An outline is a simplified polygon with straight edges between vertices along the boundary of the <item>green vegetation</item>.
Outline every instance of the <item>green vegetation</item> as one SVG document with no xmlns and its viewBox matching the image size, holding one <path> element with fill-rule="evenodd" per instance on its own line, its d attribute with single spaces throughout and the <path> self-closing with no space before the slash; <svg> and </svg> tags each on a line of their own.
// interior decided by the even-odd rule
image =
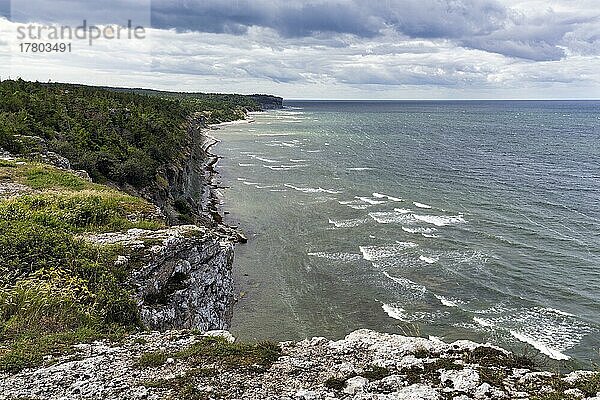
<svg viewBox="0 0 600 400">
<path fill-rule="evenodd" d="M 38 152 L 44 147 L 69 159 L 75 169 L 85 169 L 96 182 L 110 181 L 120 184 L 129 184 L 135 187 L 144 187 L 151 183 L 163 184 L 156 172 L 164 165 L 177 162 L 182 156 L 187 141 L 188 117 L 199 112 L 206 123 L 219 123 L 243 118 L 246 111 L 261 110 L 260 104 L 250 96 L 195 93 L 191 94 L 162 92 L 145 90 L 111 89 L 65 84 L 46 84 L 7 80 L 0 83 L 0 147 L 15 154 L 26 154 Z"/>
<path fill-rule="evenodd" d="M 157 367 L 164 364 L 168 357 L 167 353 L 163 351 L 157 351 L 153 352 L 144 353 L 136 362 L 136 366 L 140 368 L 153 367 Z"/>
<path fill-rule="evenodd" d="M 600 392 L 600 372 L 595 372 L 572 383 L 563 380 L 561 376 L 555 376 L 547 377 L 535 385 L 531 385 L 528 389 L 529 392 L 533 394 L 531 400 L 578 399 L 579 397 L 563 393 L 570 389 L 576 389 L 582 392 L 585 397 L 593 397 Z"/>
<path fill-rule="evenodd" d="M 177 352 L 171 353 L 160 351 L 145 353 L 138 359 L 136 364 L 141 367 L 154 367 L 162 365 L 169 358 L 176 360 L 184 360 L 195 365 L 201 366 L 207 364 L 211 365 L 216 363 L 228 369 L 244 368 L 248 368 L 256 370 L 263 370 L 268 368 L 278 359 L 281 354 L 281 350 L 278 345 L 272 342 L 260 342 L 256 344 L 240 343 L 230 343 L 222 337 L 201 337 L 199 341 L 188 347 Z M 207 371 L 201 368 L 197 372 Z"/>
<path fill-rule="evenodd" d="M 87 232 L 91 233 L 122 230 L 130 228 L 160 228 L 164 222 L 154 217 L 155 207 L 142 200 L 103 186 L 91 183 L 69 172 L 43 164 L 3 161 L 0 165 L 0 183 L 20 183 L 26 187 L 26 194 L 0 199 L 0 369 L 15 370 L 40 364 L 46 354 L 58 354 L 68 350 L 73 343 L 105 337 L 116 337 L 139 326 L 137 308 L 124 284 L 128 272 L 115 266 L 115 260 L 120 249 L 113 246 L 100 246 L 89 243 L 78 236 Z"/>
<path fill-rule="evenodd" d="M 145 386 L 169 389 L 174 393 L 171 398 L 189 400 L 215 398 L 219 398 L 218 393 L 212 392 L 210 394 L 197 389 L 193 383 L 195 378 L 202 377 L 218 380 L 219 370 L 245 369 L 260 372 L 265 371 L 281 356 L 281 350 L 277 344 L 270 342 L 261 342 L 256 344 L 240 343 L 230 343 L 221 337 L 201 337 L 199 341 L 187 348 L 180 351 L 171 353 L 160 351 L 145 353 L 137 360 L 136 365 L 141 368 L 146 367 L 158 367 L 164 364 L 168 357 L 191 364 L 192 368 L 187 369 L 184 375 L 169 379 L 163 379 L 145 382 Z"/>
<path fill-rule="evenodd" d="M 240 343 L 229 343 L 224 338 L 218 337 L 203 337 L 200 341 L 185 349 L 174 354 L 172 358 L 187 360 L 195 364 L 210 363 L 218 363 L 229 368 L 247 368 L 259 370 L 264 370 L 271 366 L 280 356 L 281 350 L 277 344 L 270 342 L 260 342 L 256 344 Z"/>
</svg>

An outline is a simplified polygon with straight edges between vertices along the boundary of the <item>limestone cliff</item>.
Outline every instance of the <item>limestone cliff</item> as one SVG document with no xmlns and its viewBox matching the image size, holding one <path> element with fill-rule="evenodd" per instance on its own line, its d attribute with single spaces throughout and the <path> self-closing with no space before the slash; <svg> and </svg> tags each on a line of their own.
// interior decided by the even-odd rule
<svg viewBox="0 0 600 400">
<path fill-rule="evenodd" d="M 233 298 L 232 264 L 233 258 L 233 244 L 229 237 L 206 228 L 193 225 L 184 225 L 156 231 L 131 229 L 125 233 L 109 233 L 87 236 L 86 239 L 95 243 L 117 245 L 123 246 L 126 250 L 117 262 L 131 269 L 130 286 L 134 288 L 135 298 L 138 304 L 142 321 L 145 327 L 153 330 L 184 329 L 196 329 L 200 330 L 225 329 L 229 327 Z"/>
<path fill-rule="evenodd" d="M 466 341 L 447 343 L 437 340 L 386 334 L 360 329 L 335 342 L 324 338 L 309 339 L 296 343 L 281 343 L 278 355 L 271 347 L 263 345 L 251 346 L 228 343 L 233 339 L 227 332 L 212 332 L 207 334 L 225 337 L 221 340 L 183 331 L 157 332 L 135 335 L 120 343 L 100 342 L 78 345 L 76 354 L 52 360 L 52 365 L 11 375 L 0 375 L 0 399 L 184 399 L 313 400 L 393 400 L 546 399 L 600 399 L 600 373 L 581 371 L 562 376 L 556 373 L 536 371 L 531 363 L 497 347 Z"/>
</svg>

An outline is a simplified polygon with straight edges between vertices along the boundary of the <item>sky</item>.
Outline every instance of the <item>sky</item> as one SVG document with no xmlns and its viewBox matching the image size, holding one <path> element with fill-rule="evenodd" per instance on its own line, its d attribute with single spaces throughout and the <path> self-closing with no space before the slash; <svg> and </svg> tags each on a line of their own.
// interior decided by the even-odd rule
<svg viewBox="0 0 600 400">
<path fill-rule="evenodd" d="M 600 98 L 600 0 L 173 0 L 109 0 L 105 1 L 39 0 L 0 0 L 0 78 L 19 77 L 30 80 L 72 82 L 99 85 L 139 87 L 181 91 L 268 93 L 290 98 L 333 99 L 511 99 Z M 71 53 L 22 53 L 20 45 L 34 40 L 18 37 L 19 27 L 80 26 L 84 19 L 88 25 L 104 27 L 114 24 L 140 26 L 144 28 L 144 39 L 97 39 L 90 46 L 88 39 L 56 40 L 45 37 L 42 41 L 72 43 Z"/>
</svg>

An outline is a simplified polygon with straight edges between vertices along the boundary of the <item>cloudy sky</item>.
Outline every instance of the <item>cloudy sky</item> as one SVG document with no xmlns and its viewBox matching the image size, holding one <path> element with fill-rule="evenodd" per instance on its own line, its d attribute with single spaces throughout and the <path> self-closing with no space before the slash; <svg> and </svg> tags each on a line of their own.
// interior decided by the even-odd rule
<svg viewBox="0 0 600 400">
<path fill-rule="evenodd" d="M 62 81 L 188 91 L 208 91 L 276 94 L 290 98 L 388 99 L 525 98 L 600 98 L 600 0 L 200 0 L 110 0 L 101 2 L 62 0 L 0 0 L 0 75 L 44 81 Z M 18 39 L 17 29 L 32 23 L 38 26 L 79 26 L 84 19 L 91 25 L 126 24 L 128 20 L 145 28 L 145 39 L 98 40 L 90 46 L 86 40 L 72 39 L 72 52 L 68 54 L 22 54 L 19 45 L 27 40 Z"/>
</svg>

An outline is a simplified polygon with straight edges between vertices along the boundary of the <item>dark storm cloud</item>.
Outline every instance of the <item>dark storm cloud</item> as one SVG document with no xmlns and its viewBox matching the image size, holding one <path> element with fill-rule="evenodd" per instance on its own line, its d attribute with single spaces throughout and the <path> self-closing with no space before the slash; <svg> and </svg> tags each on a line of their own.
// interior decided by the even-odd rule
<svg viewBox="0 0 600 400">
<path fill-rule="evenodd" d="M 525 11 L 511 8 L 512 0 L 236 0 L 108 0 L 103 2 L 74 0 L 13 0 L 12 19 L 21 22 L 32 21 L 74 24 L 85 18 L 91 23 L 125 23 L 129 18 L 142 25 L 150 24 L 157 29 L 173 29 L 180 32 L 222 33 L 240 36 L 248 35 L 253 27 L 265 28 L 275 33 L 278 39 L 271 42 L 269 46 L 278 47 L 282 43 L 293 43 L 298 45 L 336 47 L 349 45 L 343 35 L 348 35 L 357 40 L 374 40 L 389 45 L 390 33 L 403 39 L 447 40 L 457 46 L 499 54 L 509 57 L 537 61 L 559 60 L 565 57 L 567 49 L 584 54 L 597 54 L 599 14 L 571 14 L 555 12 L 550 7 L 539 10 L 530 7 Z M 0 12 L 8 13 L 9 0 L 0 0 Z"/>
<path fill-rule="evenodd" d="M 192 31 L 243 35 L 253 26 L 273 29 L 283 37 L 309 37 L 326 34 L 350 34 L 362 38 L 372 38 L 391 30 L 410 38 L 439 39 L 449 39 L 465 47 L 503 54 L 507 56 L 535 60 L 557 60 L 564 56 L 564 50 L 559 47 L 560 42 L 565 34 L 583 21 L 558 15 L 543 15 L 538 18 L 528 18 L 512 10 L 496 0 L 393 0 L 369 2 L 357 0 L 312 0 L 308 1 L 288 0 L 240 0 L 236 1 L 208 0 L 155 0 L 152 4 L 152 24 L 158 28 L 173 28 L 179 31 Z"/>
<path fill-rule="evenodd" d="M 495 0 L 391 0 L 375 2 L 368 2 L 356 0 L 313 0 L 309 1 L 287 0 L 242 0 L 225 2 L 221 0 L 155 0 L 152 4 L 152 20 L 154 27 L 217 33 L 244 33 L 251 25 L 272 28 L 287 37 L 309 36 L 324 32 L 343 34 L 352 34 L 362 37 L 371 37 L 380 33 L 383 29 L 391 27 L 411 37 L 435 38 L 485 34 L 500 28 L 506 17 L 506 9 Z"/>
</svg>

